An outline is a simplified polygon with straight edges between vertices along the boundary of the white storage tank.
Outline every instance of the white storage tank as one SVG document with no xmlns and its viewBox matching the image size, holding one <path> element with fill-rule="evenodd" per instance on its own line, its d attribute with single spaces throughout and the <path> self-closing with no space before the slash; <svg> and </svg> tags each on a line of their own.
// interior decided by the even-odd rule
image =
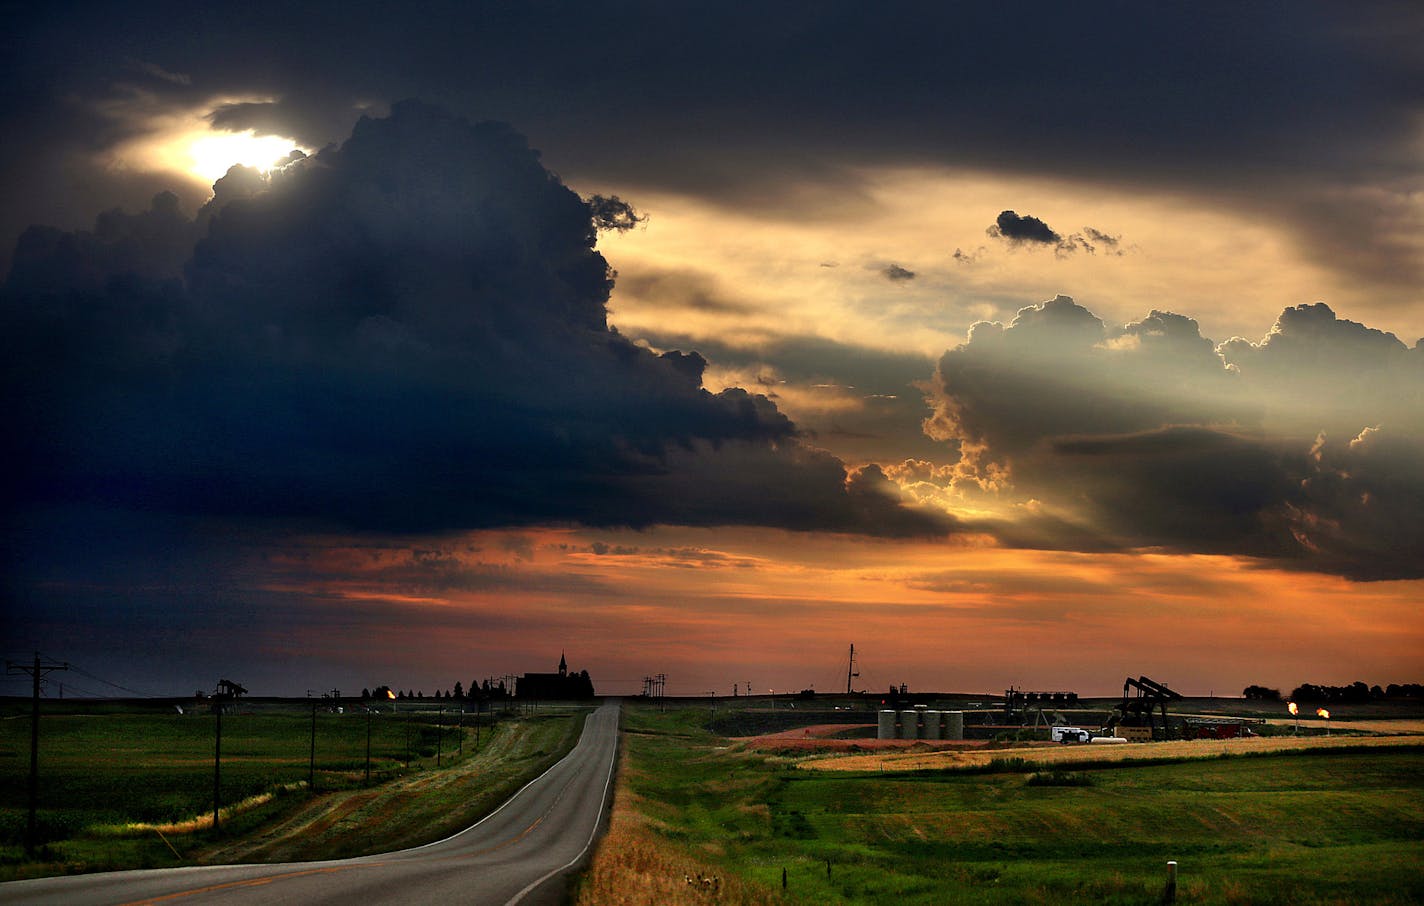
<svg viewBox="0 0 1424 906">
<path fill-rule="evenodd" d="M 896 738 L 896 712 L 892 710 L 882 710 L 878 712 L 878 720 L 877 739 L 883 740 Z"/>
<path fill-rule="evenodd" d="M 941 738 L 941 732 L 942 712 L 935 710 L 927 710 L 923 712 L 923 725 L 921 738 L 928 740 L 937 740 Z"/>
<path fill-rule="evenodd" d="M 912 710 L 904 710 L 899 713 L 901 727 L 900 738 L 902 739 L 913 740 L 918 738 L 918 724 L 919 712 Z"/>
<path fill-rule="evenodd" d="M 948 740 L 964 740 L 964 711 L 945 711 L 943 715 L 943 725 L 942 738 Z"/>
</svg>

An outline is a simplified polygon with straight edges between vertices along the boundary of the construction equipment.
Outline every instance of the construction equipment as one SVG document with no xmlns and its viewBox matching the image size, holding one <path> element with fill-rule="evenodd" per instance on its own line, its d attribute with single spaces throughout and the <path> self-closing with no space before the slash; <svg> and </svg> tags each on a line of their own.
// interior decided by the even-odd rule
<svg viewBox="0 0 1424 906">
<path fill-rule="evenodd" d="M 1104 735 L 1111 735 L 1119 728 L 1144 728 L 1151 739 L 1166 739 L 1168 734 L 1168 703 L 1183 698 L 1180 694 L 1142 675 L 1137 680 L 1127 676 L 1124 684 L 1122 701 L 1114 706 L 1113 711 L 1103 728 Z M 1154 712 L 1159 709 L 1161 713 L 1161 730 L 1159 735 Z"/>
</svg>

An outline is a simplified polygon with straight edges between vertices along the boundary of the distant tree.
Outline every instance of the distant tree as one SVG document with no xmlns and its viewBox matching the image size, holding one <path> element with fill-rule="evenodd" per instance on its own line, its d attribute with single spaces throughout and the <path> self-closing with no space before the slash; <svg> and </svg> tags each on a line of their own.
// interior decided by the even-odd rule
<svg viewBox="0 0 1424 906">
<path fill-rule="evenodd" d="M 453 695 L 456 700 L 463 700 L 465 697 L 462 684 L 458 681 L 454 684 Z"/>
<path fill-rule="evenodd" d="M 1243 691 L 1243 697 L 1249 700 L 1274 701 L 1281 701 L 1281 694 L 1280 690 L 1257 685 L 1252 685 L 1247 687 Z"/>
<path fill-rule="evenodd" d="M 363 686 L 361 693 L 361 701 L 368 701 L 371 697 L 369 690 Z"/>
<path fill-rule="evenodd" d="M 398 691 L 397 695 L 397 699 L 403 700 L 406 699 L 406 695 L 404 691 Z"/>
<path fill-rule="evenodd" d="M 424 690 L 420 690 L 417 696 L 417 698 L 421 699 L 425 699 L 425 695 L 423 691 Z"/>
</svg>

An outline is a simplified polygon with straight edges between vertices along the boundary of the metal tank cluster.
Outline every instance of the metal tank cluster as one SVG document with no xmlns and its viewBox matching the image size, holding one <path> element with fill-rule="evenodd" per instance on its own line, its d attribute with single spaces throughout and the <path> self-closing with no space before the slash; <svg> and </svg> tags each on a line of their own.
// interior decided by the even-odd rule
<svg viewBox="0 0 1424 906">
<path fill-rule="evenodd" d="M 881 710 L 878 714 L 877 739 L 964 740 L 964 712 L 932 710 L 922 705 L 908 710 Z"/>
</svg>

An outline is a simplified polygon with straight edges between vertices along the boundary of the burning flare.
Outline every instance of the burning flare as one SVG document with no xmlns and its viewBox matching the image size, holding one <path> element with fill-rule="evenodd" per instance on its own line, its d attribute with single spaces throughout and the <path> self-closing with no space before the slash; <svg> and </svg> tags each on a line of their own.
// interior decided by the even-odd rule
<svg viewBox="0 0 1424 906">
<path fill-rule="evenodd" d="M 1319 708 L 1316 713 L 1320 717 L 1326 719 L 1330 719 L 1330 713 L 1327 709 L 1323 708 Z"/>
<path fill-rule="evenodd" d="M 1288 709 L 1290 714 L 1295 715 L 1299 713 L 1297 704 L 1292 701 L 1287 703 Z"/>
<path fill-rule="evenodd" d="M 390 700 L 395 700 L 397 696 L 394 692 L 388 689 L 387 691 L 387 695 Z"/>
</svg>

